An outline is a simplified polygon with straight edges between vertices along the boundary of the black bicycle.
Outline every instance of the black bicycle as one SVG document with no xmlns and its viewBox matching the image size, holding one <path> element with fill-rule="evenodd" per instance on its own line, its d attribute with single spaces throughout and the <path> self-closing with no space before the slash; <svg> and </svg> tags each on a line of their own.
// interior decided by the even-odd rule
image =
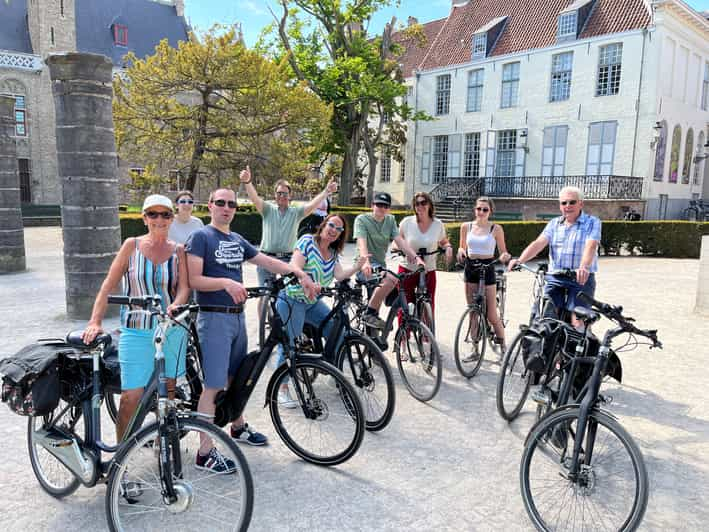
<svg viewBox="0 0 709 532">
<path fill-rule="evenodd" d="M 526 440 L 520 467 L 520 485 L 525 509 L 538 530 L 557 530 L 571 527 L 581 530 L 603 528 L 625 531 L 635 530 L 641 524 L 647 505 L 649 482 L 643 458 L 637 445 L 613 415 L 602 409 L 605 398 L 599 393 L 602 381 L 609 368 L 612 339 L 624 334 L 630 334 L 631 338 L 625 345 L 632 344 L 634 335 L 650 339 L 650 347 L 661 347 L 656 330 L 640 330 L 632 323 L 634 319 L 622 315 L 622 307 L 613 307 L 582 295 L 578 297 L 591 306 L 592 310 L 576 307 L 573 312 L 585 325 L 584 343 L 591 341 L 589 326 L 602 315 L 618 325 L 605 333 L 596 356 L 578 356 L 575 361 L 594 364 L 586 389 L 579 397 L 580 404 L 570 404 L 554 410 L 534 424 Z"/>
<path fill-rule="evenodd" d="M 366 428 L 371 431 L 381 430 L 389 424 L 395 409 L 395 390 L 392 372 L 384 356 L 373 340 L 351 326 L 348 310 L 361 302 L 361 289 L 355 290 L 347 279 L 337 283 L 334 288 L 323 288 L 321 295 L 335 298 L 335 304 L 330 312 L 318 327 L 306 322 L 303 333 L 308 343 L 295 345 L 299 351 L 320 353 L 342 371 L 357 391 L 364 407 L 366 419 Z M 332 333 L 323 345 L 324 330 L 328 323 L 332 324 Z"/>
<path fill-rule="evenodd" d="M 439 390 L 442 377 L 442 362 L 438 344 L 431 330 L 414 315 L 414 302 L 407 303 L 403 290 L 398 289 L 390 294 L 387 303 L 391 306 L 383 329 L 379 331 L 368 326 L 364 319 L 367 306 L 363 298 L 359 304 L 354 317 L 355 328 L 373 339 L 377 345 L 384 350 L 388 349 L 387 339 L 393 329 L 395 320 L 400 316 L 401 322 L 394 336 L 394 354 L 401 377 L 412 396 L 418 400 L 424 402 L 431 400 Z M 386 274 L 393 276 L 399 283 L 408 276 L 420 275 L 423 267 L 411 272 L 398 274 L 383 268 L 376 268 L 371 279 L 362 283 L 365 288 L 372 289 L 378 285 Z"/>
<path fill-rule="evenodd" d="M 61 351 L 58 361 L 60 399 L 49 413 L 29 417 L 27 434 L 31 466 L 42 488 L 57 499 L 76 491 L 80 484 L 90 487 L 107 482 L 105 506 L 109 528 L 113 531 L 142 529 L 153 530 L 168 527 L 197 529 L 208 523 L 210 529 L 247 530 L 253 507 L 253 482 L 247 462 L 233 440 L 198 414 L 177 408 L 175 401 L 169 398 L 165 373 L 165 361 L 162 346 L 167 330 L 171 327 L 181 326 L 194 307 L 184 306 L 177 309 L 175 317 L 170 317 L 161 309 L 159 296 L 127 297 L 109 295 L 109 303 L 124 304 L 144 309 L 157 318 L 158 324 L 154 337 L 155 353 L 155 370 L 121 441 L 112 446 L 102 441 L 100 407 L 107 389 L 116 384 L 116 374 L 104 364 L 103 356 L 111 345 L 111 336 L 103 333 L 88 345 L 84 344 L 80 331 L 70 333 L 64 342 L 58 340 L 48 343 Z M 202 436 L 212 440 L 214 453 L 225 466 L 220 474 L 195 467 L 195 458 Z M 146 417 L 151 411 L 157 414 L 157 420 L 143 427 Z M 102 453 L 113 453 L 112 459 L 103 460 Z"/>
<path fill-rule="evenodd" d="M 331 466 L 345 462 L 357 452 L 363 440 L 365 428 L 365 415 L 358 393 L 343 373 L 318 354 L 307 353 L 291 348 L 285 325 L 276 309 L 276 304 L 280 291 L 296 279 L 290 274 L 274 281 L 270 286 L 246 288 L 248 298 L 267 298 L 273 315 L 272 327 L 263 347 L 247 354 L 227 390 L 219 392 L 216 398 L 215 424 L 222 426 L 240 417 L 275 347 L 280 344 L 284 350 L 285 360 L 273 373 L 267 387 L 266 400 L 276 432 L 290 450 L 305 460 L 318 465 Z M 295 395 L 295 405 L 286 405 L 278 402 L 278 391 L 286 385 Z"/>
<path fill-rule="evenodd" d="M 473 296 L 472 302 L 466 308 L 457 325 L 454 342 L 454 357 L 456 366 L 461 374 L 469 379 L 475 376 L 481 367 L 486 348 L 486 339 L 492 349 L 500 354 L 502 353 L 502 347 L 495 335 L 494 330 L 487 317 L 488 304 L 486 295 L 485 276 L 488 269 L 494 269 L 496 274 L 496 298 L 495 303 L 498 314 L 504 327 L 506 323 L 505 318 L 506 292 L 506 279 L 504 268 L 499 267 L 499 260 L 488 262 L 472 259 L 465 259 L 471 266 L 479 272 L 479 280 L 477 292 Z"/>
</svg>

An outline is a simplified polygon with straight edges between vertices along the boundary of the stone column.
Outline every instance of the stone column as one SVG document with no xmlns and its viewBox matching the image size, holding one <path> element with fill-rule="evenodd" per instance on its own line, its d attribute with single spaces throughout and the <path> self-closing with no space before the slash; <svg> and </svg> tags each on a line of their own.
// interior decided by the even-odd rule
<svg viewBox="0 0 709 532">
<path fill-rule="evenodd" d="M 23 225 L 20 204 L 20 188 L 16 150 L 14 109 L 15 103 L 14 98 L 0 95 L 0 273 L 6 273 L 22 271 L 26 269 Z"/>
<path fill-rule="evenodd" d="M 89 319 L 95 297 L 121 243 L 118 210 L 119 183 L 117 173 L 117 162 L 112 113 L 112 62 L 105 56 L 82 53 L 67 53 L 48 56 L 47 63 L 49 67 L 55 105 L 58 172 L 62 185 L 62 216 L 67 315 L 73 319 Z"/>
<path fill-rule="evenodd" d="M 702 238 L 697 288 L 696 304 L 695 312 L 709 316 L 709 235 L 704 235 Z"/>
</svg>

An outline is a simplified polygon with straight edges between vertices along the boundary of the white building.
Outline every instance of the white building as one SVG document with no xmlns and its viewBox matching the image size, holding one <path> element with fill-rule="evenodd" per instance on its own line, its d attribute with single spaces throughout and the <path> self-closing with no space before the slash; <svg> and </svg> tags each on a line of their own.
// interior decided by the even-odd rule
<svg viewBox="0 0 709 532">
<path fill-rule="evenodd" d="M 709 117 L 709 21 L 680 0 L 469 0 L 453 0 L 448 18 L 423 25 L 430 39 L 425 50 L 409 48 L 403 62 L 411 89 L 409 103 L 437 119 L 409 125 L 404 173 L 396 162 L 380 164 L 375 189 L 390 191 L 400 203 L 407 203 L 415 190 L 433 190 L 437 199 L 458 195 L 469 201 L 480 193 L 496 197 L 509 210 L 524 212 L 526 218 L 555 211 L 550 201 L 565 183 L 582 187 L 598 212 L 608 218 L 619 217 L 627 208 L 643 209 L 646 218 L 678 218 L 692 197 L 709 199 L 709 178 L 705 178 L 705 147 Z"/>
</svg>

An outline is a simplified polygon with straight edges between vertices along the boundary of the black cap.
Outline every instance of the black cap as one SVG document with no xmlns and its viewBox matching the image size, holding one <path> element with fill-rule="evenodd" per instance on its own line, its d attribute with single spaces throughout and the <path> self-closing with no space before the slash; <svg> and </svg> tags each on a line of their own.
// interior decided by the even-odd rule
<svg viewBox="0 0 709 532">
<path fill-rule="evenodd" d="M 384 203 L 388 205 L 389 207 L 391 204 L 391 196 L 389 193 L 383 192 L 379 192 L 374 195 L 373 204 L 376 203 Z"/>
</svg>

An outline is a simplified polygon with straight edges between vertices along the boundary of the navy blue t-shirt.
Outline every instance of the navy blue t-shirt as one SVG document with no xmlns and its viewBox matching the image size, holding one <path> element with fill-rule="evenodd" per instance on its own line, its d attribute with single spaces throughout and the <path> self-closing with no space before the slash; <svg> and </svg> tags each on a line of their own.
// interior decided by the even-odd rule
<svg viewBox="0 0 709 532">
<path fill-rule="evenodd" d="M 185 245 L 187 254 L 198 256 L 203 259 L 203 275 L 207 277 L 222 278 L 229 278 L 238 282 L 242 282 L 242 263 L 257 255 L 258 250 L 240 235 L 234 232 L 226 234 L 208 224 L 202 229 L 197 231 L 192 234 Z M 197 303 L 201 305 L 228 306 L 234 306 L 235 304 L 231 296 L 224 290 L 206 292 L 197 291 Z"/>
</svg>

